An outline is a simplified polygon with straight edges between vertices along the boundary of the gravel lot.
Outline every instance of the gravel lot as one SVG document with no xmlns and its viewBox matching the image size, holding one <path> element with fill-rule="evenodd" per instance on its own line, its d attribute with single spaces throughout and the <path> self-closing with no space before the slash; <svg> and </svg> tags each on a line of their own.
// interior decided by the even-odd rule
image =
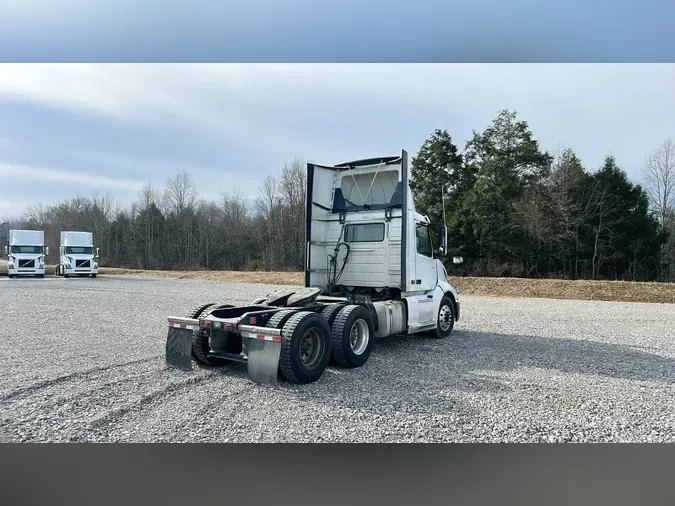
<svg viewBox="0 0 675 506">
<path fill-rule="evenodd" d="M 183 314 L 187 308 L 198 302 L 247 302 L 278 287 L 123 276 L 102 276 L 96 279 L 0 279 L 0 316 L 3 350 L 0 354 L 0 441 L 97 441 L 154 442 L 159 441 L 306 442 L 541 441 L 675 441 L 675 305 L 463 297 L 462 317 L 452 337 L 442 341 L 419 337 L 381 339 L 366 367 L 354 370 L 328 369 L 319 382 L 304 386 L 282 384 L 280 390 L 258 386 L 247 380 L 245 365 L 237 363 L 222 370 L 167 371 L 164 366 L 163 352 L 168 314 Z"/>
</svg>

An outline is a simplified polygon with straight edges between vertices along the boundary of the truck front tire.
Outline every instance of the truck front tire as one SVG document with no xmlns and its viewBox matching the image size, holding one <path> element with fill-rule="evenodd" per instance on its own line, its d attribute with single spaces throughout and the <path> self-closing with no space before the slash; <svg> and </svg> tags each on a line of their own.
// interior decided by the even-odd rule
<svg viewBox="0 0 675 506">
<path fill-rule="evenodd" d="M 374 344 L 374 325 L 370 311 L 361 305 L 347 305 L 340 309 L 333 323 L 332 332 L 332 355 L 335 362 L 344 367 L 352 368 L 359 367 L 365 364 L 372 352 Z"/>
<path fill-rule="evenodd" d="M 445 295 L 441 300 L 437 317 L 437 324 L 436 329 L 430 332 L 431 336 L 437 338 L 442 339 L 448 337 L 451 333 L 454 327 L 455 317 L 455 307 L 453 301 Z"/>
</svg>

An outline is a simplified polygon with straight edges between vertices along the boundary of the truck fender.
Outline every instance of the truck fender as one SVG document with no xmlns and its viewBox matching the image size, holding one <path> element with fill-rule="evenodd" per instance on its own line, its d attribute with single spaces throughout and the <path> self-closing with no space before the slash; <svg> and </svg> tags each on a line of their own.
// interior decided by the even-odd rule
<svg viewBox="0 0 675 506">
<path fill-rule="evenodd" d="M 455 321 L 459 321 L 460 311 L 460 307 L 458 302 L 453 292 L 449 290 L 448 290 L 444 292 L 444 296 L 448 297 L 452 302 L 454 307 L 455 315 Z"/>
</svg>

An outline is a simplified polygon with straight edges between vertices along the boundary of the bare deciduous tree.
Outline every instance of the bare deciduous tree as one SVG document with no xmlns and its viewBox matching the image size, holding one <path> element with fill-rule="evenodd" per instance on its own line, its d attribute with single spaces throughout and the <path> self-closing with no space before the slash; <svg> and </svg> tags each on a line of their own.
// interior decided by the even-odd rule
<svg viewBox="0 0 675 506">
<path fill-rule="evenodd" d="M 664 224 L 666 218 L 669 210 L 672 209 L 675 202 L 675 142 L 671 139 L 667 139 L 647 158 L 643 173 L 645 183 L 645 187 L 649 195 L 651 205 L 657 212 L 661 223 Z"/>
<path fill-rule="evenodd" d="M 167 205 L 174 213 L 179 214 L 188 209 L 193 209 L 197 199 L 197 192 L 193 184 L 189 175 L 183 170 L 178 170 L 175 175 L 168 179 L 166 184 L 164 193 Z"/>
<path fill-rule="evenodd" d="M 620 223 L 621 219 L 617 215 L 617 207 L 619 203 L 616 198 L 607 187 L 598 182 L 590 201 L 597 221 L 593 228 L 593 236 L 592 279 L 597 279 L 602 264 L 612 258 L 615 252 L 612 252 L 610 247 L 613 237 L 615 227 Z"/>
</svg>

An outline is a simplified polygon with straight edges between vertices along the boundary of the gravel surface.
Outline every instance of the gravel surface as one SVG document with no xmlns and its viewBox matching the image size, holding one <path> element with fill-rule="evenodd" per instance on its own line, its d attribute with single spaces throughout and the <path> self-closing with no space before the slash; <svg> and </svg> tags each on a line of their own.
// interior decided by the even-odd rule
<svg viewBox="0 0 675 506">
<path fill-rule="evenodd" d="M 63 441 L 149 442 L 166 441 L 275 442 L 482 441 L 486 442 L 675 441 L 675 305 L 463 297 L 462 317 L 452 336 L 444 341 L 418 337 L 380 339 L 368 364 L 357 370 L 329 368 L 319 382 L 301 387 L 282 383 L 279 389 L 258 386 L 247 380 L 245 364 L 236 364 L 220 370 L 166 371 L 163 360 L 167 315 L 183 315 L 188 307 L 201 302 L 245 303 L 278 287 L 123 276 L 102 276 L 95 279 L 0 279 L 0 319 L 3 344 L 0 356 L 0 441 Z"/>
</svg>

